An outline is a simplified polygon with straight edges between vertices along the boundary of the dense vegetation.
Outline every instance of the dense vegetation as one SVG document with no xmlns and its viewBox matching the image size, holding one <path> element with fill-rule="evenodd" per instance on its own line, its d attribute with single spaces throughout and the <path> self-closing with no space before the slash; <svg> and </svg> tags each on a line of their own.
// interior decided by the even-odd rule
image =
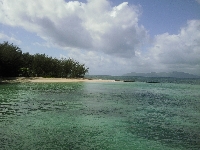
<svg viewBox="0 0 200 150">
<path fill-rule="evenodd" d="M 43 54 L 39 54 L 31 55 L 28 53 L 22 53 L 21 49 L 18 47 L 14 45 L 7 42 L 3 42 L 5 43 L 0 43 L 0 77 L 16 77 L 20 76 L 27 77 L 33 77 L 37 76 L 44 77 L 68 77 L 75 78 L 84 77 L 84 75 L 88 72 L 88 68 L 86 68 L 84 64 L 80 64 L 80 63 L 72 59 L 59 59 L 46 56 L 48 55 Z"/>
</svg>

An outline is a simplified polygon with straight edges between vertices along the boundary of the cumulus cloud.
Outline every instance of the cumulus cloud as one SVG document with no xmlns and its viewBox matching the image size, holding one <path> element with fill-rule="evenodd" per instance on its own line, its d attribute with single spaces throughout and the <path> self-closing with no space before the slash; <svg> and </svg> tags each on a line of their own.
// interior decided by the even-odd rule
<svg viewBox="0 0 200 150">
<path fill-rule="evenodd" d="M 27 1 L 21 0 L 16 1 L 10 0 L 0 0 L 0 22 L 12 26 L 19 26 L 31 32 L 37 33 L 42 38 L 48 42 L 64 48 L 77 48 L 92 51 L 100 51 L 107 54 L 125 57 L 133 57 L 136 49 L 142 45 L 140 44 L 147 39 L 147 33 L 144 27 L 138 25 L 138 18 L 140 14 L 138 6 L 130 6 L 125 2 L 117 6 L 112 7 L 109 1 L 105 0 L 89 0 L 85 3 L 83 3 L 76 1 L 65 2 L 64 0 L 25 0 Z"/>
<path fill-rule="evenodd" d="M 200 20 L 192 20 L 187 22 L 187 26 L 182 28 L 181 29 L 179 33 L 175 35 L 171 35 L 167 33 L 162 34 L 155 37 L 155 42 L 153 43 L 153 47 L 151 48 L 149 52 L 149 56 L 148 56 L 154 64 L 156 66 L 162 66 L 170 70 L 182 70 L 182 71 L 199 73 L 200 75 L 200 69 L 199 71 L 200 65 Z"/>
<path fill-rule="evenodd" d="M 0 23 L 14 27 L 20 27 L 30 32 L 36 33 L 39 36 L 46 41 L 45 44 L 51 47 L 60 48 L 66 50 L 67 58 L 70 57 L 75 59 L 89 67 L 91 74 L 107 74 L 118 75 L 129 72 L 149 72 L 154 71 L 159 72 L 178 71 L 182 71 L 190 73 L 200 74 L 200 20 L 192 20 L 188 21 L 186 26 L 181 28 L 178 34 L 171 35 L 168 33 L 161 34 L 153 37 L 153 43 L 148 43 L 149 38 L 146 29 L 142 26 L 138 24 L 139 18 L 141 14 L 140 6 L 129 5 L 127 2 L 122 3 L 117 6 L 112 6 L 108 0 L 89 0 L 85 3 L 74 1 L 67 2 L 64 0 L 20 0 L 16 1 L 10 0 L 0 0 Z M 21 42 L 13 37 L 0 33 L 0 39 L 5 39 Z M 34 43 L 37 45 L 41 45 L 41 43 Z"/>
<path fill-rule="evenodd" d="M 186 26 L 181 28 L 178 34 L 171 35 L 167 33 L 156 35 L 153 42 L 151 46 L 146 46 L 145 51 L 143 48 L 135 50 L 135 58 L 125 58 L 118 56 L 113 57 L 112 55 L 106 54 L 102 52 L 96 51 L 82 51 L 82 53 L 77 49 L 72 50 L 67 57 L 70 57 L 79 60 L 83 63 L 90 67 L 90 74 L 104 74 L 119 75 L 124 74 L 128 72 L 166 72 L 177 71 L 191 73 L 200 75 L 200 20 L 192 20 L 188 21 Z"/>
</svg>

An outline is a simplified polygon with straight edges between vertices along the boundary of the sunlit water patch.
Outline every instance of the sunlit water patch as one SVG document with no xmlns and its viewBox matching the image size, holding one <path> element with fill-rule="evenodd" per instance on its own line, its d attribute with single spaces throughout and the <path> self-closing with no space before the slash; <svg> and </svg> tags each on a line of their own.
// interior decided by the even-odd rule
<svg viewBox="0 0 200 150">
<path fill-rule="evenodd" d="M 151 84 L 143 82 L 126 83 L 120 82 L 112 83 L 34 83 L 10 84 L 0 85 L 0 149 L 87 149 L 135 149 L 142 150 L 147 149 L 158 150 L 162 149 L 171 150 L 193 149 L 195 150 L 200 149 L 200 86 L 183 83 L 182 84 L 170 83 L 165 83 Z"/>
</svg>

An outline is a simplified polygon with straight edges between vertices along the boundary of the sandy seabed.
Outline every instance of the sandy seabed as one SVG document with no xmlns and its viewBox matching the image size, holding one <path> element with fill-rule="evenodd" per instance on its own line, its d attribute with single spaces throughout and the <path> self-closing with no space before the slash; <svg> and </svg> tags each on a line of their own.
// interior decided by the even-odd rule
<svg viewBox="0 0 200 150">
<path fill-rule="evenodd" d="M 21 83 L 25 82 L 40 83 L 52 83 L 59 82 L 57 83 L 62 82 L 115 82 L 115 80 L 110 80 L 94 79 L 79 78 L 75 79 L 77 78 L 51 78 L 35 77 L 17 77 L 14 79 L 8 79 L 2 80 L 2 82 L 6 82 L 13 83 L 19 82 Z"/>
</svg>

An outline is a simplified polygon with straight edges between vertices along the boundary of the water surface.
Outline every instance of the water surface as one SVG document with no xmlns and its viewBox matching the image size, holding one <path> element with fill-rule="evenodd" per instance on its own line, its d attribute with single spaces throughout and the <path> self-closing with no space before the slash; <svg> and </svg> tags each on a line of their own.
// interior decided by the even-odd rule
<svg viewBox="0 0 200 150">
<path fill-rule="evenodd" d="M 115 149 L 158 150 L 184 150 L 192 149 L 196 150 L 200 149 L 200 85 L 188 83 L 172 83 L 166 82 L 153 84 L 142 82 L 124 83 L 126 82 L 90 83 L 32 83 L 6 84 L 0 85 L 0 149 L 27 149 L 82 149 Z"/>
</svg>

